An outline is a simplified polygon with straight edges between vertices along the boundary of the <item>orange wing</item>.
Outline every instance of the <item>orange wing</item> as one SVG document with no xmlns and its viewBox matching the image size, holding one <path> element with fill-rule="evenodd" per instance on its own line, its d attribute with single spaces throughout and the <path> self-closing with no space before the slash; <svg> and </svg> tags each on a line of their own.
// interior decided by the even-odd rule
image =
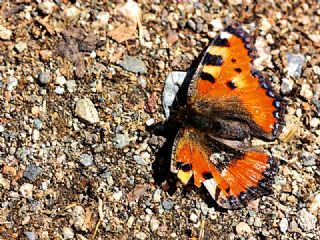
<svg viewBox="0 0 320 240">
<path fill-rule="evenodd" d="M 272 139 L 278 135 L 281 130 L 281 123 L 284 111 L 284 104 L 272 89 L 268 80 L 264 78 L 258 71 L 252 70 L 251 63 L 254 58 L 255 49 L 250 42 L 250 37 L 241 28 L 238 23 L 234 23 L 226 28 L 211 44 L 208 48 L 190 84 L 188 91 L 188 103 L 196 112 L 203 112 L 200 107 L 206 103 L 211 107 L 208 111 L 214 112 L 219 116 L 237 118 L 246 121 L 252 130 L 252 135 L 268 139 Z"/>
<path fill-rule="evenodd" d="M 277 169 L 277 163 L 273 158 L 262 152 L 236 150 L 219 141 L 215 140 L 191 127 L 187 127 L 180 130 L 176 137 L 174 146 L 172 159 L 177 163 L 171 170 L 177 173 L 180 180 L 186 185 L 193 175 L 195 186 L 200 187 L 202 183 L 205 186 L 212 197 L 221 207 L 229 209 L 237 209 L 246 206 L 248 202 L 262 195 L 268 194 L 270 191 L 272 180 Z"/>
</svg>

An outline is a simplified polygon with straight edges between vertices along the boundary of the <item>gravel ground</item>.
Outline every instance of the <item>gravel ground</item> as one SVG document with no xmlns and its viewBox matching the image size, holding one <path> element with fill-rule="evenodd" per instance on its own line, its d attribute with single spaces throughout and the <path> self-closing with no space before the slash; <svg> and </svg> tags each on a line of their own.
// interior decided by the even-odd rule
<svg viewBox="0 0 320 240">
<path fill-rule="evenodd" d="M 0 182 L 0 239 L 231 239 L 320 239 L 320 174 L 319 167 L 320 145 L 320 2 L 312 0 L 298 1 L 261 0 L 167 1 L 124 1 L 14 0 L 0 0 Z M 218 211 L 204 190 L 191 186 L 184 187 L 168 170 L 168 159 L 161 153 L 170 147 L 165 138 L 151 134 L 148 126 L 165 120 L 161 97 L 166 77 L 171 71 L 186 71 L 197 59 L 203 49 L 216 34 L 231 20 L 238 20 L 256 39 L 256 47 L 260 56 L 254 64 L 272 79 L 273 85 L 284 97 L 288 104 L 285 118 L 287 122 L 279 141 L 266 144 L 272 153 L 281 159 L 280 171 L 276 178 L 273 194 L 254 201 L 245 209 L 233 211 Z"/>
</svg>

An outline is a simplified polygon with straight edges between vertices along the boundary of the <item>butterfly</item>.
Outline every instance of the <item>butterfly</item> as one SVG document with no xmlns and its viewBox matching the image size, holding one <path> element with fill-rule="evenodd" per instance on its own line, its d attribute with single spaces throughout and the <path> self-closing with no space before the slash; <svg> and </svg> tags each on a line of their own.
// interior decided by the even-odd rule
<svg viewBox="0 0 320 240">
<path fill-rule="evenodd" d="M 187 87 L 186 103 L 176 111 L 177 119 L 183 119 L 183 124 L 175 137 L 172 152 L 171 169 L 185 185 L 193 178 L 194 186 L 199 187 L 203 184 L 213 199 L 223 208 L 230 209 L 238 209 L 244 207 L 252 200 L 270 193 L 274 177 L 278 170 L 278 159 L 265 152 L 250 146 L 250 141 L 253 137 L 268 141 L 276 139 L 281 132 L 284 125 L 285 102 L 272 88 L 269 80 L 251 66 L 253 61 L 257 56 L 251 37 L 243 30 L 239 23 L 235 22 L 228 26 L 211 42 L 206 51 Z"/>
</svg>

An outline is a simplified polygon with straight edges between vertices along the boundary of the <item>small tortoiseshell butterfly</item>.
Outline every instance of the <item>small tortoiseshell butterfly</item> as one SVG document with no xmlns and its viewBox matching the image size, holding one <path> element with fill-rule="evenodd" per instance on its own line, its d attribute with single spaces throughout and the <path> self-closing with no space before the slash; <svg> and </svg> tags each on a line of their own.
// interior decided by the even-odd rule
<svg viewBox="0 0 320 240">
<path fill-rule="evenodd" d="M 217 204 L 226 209 L 236 209 L 246 206 L 248 202 L 258 197 L 269 193 L 274 176 L 278 170 L 278 163 L 277 159 L 263 152 L 253 148 L 245 147 L 244 140 L 254 137 L 269 141 L 274 140 L 280 133 L 284 124 L 283 117 L 285 109 L 285 104 L 272 88 L 270 82 L 257 71 L 251 68 L 251 64 L 255 57 L 255 50 L 248 35 L 238 23 L 233 23 L 222 31 L 219 36 L 214 39 L 208 47 L 187 88 L 187 100 L 185 106 L 180 106 L 174 114 L 178 115 L 177 119 L 183 119 L 182 127 L 176 135 L 172 152 L 172 159 L 171 170 L 177 173 L 178 178 L 186 185 L 193 175 L 194 185 L 199 187 L 203 184 Z"/>
</svg>

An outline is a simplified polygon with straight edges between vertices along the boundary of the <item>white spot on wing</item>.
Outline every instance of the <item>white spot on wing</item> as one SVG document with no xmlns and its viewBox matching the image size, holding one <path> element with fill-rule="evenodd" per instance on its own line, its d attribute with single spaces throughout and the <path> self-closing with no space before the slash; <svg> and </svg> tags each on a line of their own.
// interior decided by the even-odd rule
<svg viewBox="0 0 320 240">
<path fill-rule="evenodd" d="M 222 31 L 224 32 L 221 32 L 220 37 L 222 39 L 229 39 L 232 35 L 230 33 L 226 32 Z"/>
<path fill-rule="evenodd" d="M 214 200 L 216 196 L 216 192 L 217 184 L 215 180 L 211 178 L 212 179 L 209 179 L 203 182 L 204 185 L 212 197 Z"/>
</svg>

